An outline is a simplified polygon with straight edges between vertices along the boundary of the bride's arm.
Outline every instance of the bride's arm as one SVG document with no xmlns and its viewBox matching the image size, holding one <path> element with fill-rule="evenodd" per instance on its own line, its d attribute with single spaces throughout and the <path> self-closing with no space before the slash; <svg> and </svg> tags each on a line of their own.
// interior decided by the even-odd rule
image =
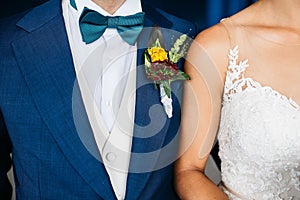
<svg viewBox="0 0 300 200">
<path fill-rule="evenodd" d="M 190 75 L 191 80 L 186 82 L 184 88 L 183 108 L 182 115 L 180 153 L 184 152 L 176 163 L 175 172 L 175 186 L 178 194 L 181 199 L 206 199 L 210 200 L 215 199 L 220 200 L 228 198 L 204 173 L 205 166 L 218 128 L 220 115 L 222 94 L 224 82 L 224 76 L 226 69 L 227 59 L 228 37 L 222 26 L 218 25 L 210 29 L 199 34 L 192 45 L 186 58 L 185 71 Z"/>
</svg>

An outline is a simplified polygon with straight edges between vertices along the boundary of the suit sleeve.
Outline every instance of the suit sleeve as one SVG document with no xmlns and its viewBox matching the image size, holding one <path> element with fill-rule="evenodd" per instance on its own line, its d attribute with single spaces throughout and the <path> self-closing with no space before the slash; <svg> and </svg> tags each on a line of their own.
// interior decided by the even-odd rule
<svg viewBox="0 0 300 200">
<path fill-rule="evenodd" d="M 1 199 L 5 200 L 9 200 L 11 199 L 12 191 L 12 187 L 8 178 L 7 173 L 10 170 L 11 166 L 11 159 L 10 155 L 12 146 L 11 143 L 4 121 L 1 109 L 0 110 L 0 195 Z"/>
</svg>

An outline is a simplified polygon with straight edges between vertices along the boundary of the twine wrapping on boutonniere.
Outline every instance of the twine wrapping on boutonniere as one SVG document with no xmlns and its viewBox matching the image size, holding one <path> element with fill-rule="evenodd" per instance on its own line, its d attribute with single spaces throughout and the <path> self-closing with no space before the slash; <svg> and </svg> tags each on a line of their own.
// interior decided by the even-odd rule
<svg viewBox="0 0 300 200">
<path fill-rule="evenodd" d="M 178 80 L 188 80 L 190 79 L 189 75 L 178 69 L 177 64 L 179 60 L 185 56 L 190 45 L 190 41 L 188 41 L 188 36 L 185 34 L 181 35 L 175 42 L 172 48 L 168 52 L 165 48 L 163 36 L 161 31 L 158 27 L 154 27 L 150 35 L 149 41 L 149 45 L 148 49 L 144 52 L 145 62 L 145 68 L 146 74 L 148 79 L 152 79 L 156 88 L 158 83 L 160 91 L 161 102 L 168 117 L 171 118 L 173 112 L 171 92 L 171 82 Z"/>
</svg>

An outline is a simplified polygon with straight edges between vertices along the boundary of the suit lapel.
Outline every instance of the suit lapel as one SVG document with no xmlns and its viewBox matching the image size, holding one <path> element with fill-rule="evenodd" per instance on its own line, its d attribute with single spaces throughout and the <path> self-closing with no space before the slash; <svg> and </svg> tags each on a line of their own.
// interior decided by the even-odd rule
<svg viewBox="0 0 300 200">
<path fill-rule="evenodd" d="M 115 199 L 109 178 L 102 163 L 96 159 L 100 159 L 99 154 L 90 151 L 98 152 L 86 115 L 76 81 L 75 73 L 63 19 L 60 8 L 61 1 L 57 0 L 52 0 L 41 6 L 36 8 L 26 15 L 18 24 L 18 26 L 29 32 L 23 37 L 12 44 L 22 73 L 34 99 L 36 106 L 56 141 L 69 161 L 88 184 L 102 197 L 106 199 Z M 87 135 L 86 139 L 90 145 L 87 149 L 83 144 L 84 142 L 78 133 L 76 127 L 80 133 L 82 130 Z M 74 121 L 80 122 L 79 123 L 83 122 L 83 124 L 75 126 Z M 40 13 L 44 13 L 44 17 L 40 18 Z"/>
<path fill-rule="evenodd" d="M 149 179 L 152 171 L 155 171 L 157 158 L 158 160 L 159 151 L 164 144 L 165 139 L 170 122 L 163 110 L 160 102 L 159 90 L 155 89 L 152 81 L 146 78 L 144 67 L 144 52 L 148 45 L 149 38 L 153 25 L 171 29 L 172 23 L 163 17 L 160 13 L 144 4 L 143 9 L 146 14 L 145 17 L 144 28 L 138 39 L 137 66 L 136 102 L 135 111 L 135 121 L 132 145 L 132 151 L 128 175 L 126 199 L 139 199 L 139 198 Z"/>
</svg>

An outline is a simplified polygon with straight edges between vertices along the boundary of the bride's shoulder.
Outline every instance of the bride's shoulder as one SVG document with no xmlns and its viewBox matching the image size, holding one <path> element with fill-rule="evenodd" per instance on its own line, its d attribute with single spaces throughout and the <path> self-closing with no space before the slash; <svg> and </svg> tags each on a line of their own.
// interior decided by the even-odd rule
<svg viewBox="0 0 300 200">
<path fill-rule="evenodd" d="M 230 38 L 232 34 L 239 30 L 240 27 L 246 26 L 250 26 L 257 23 L 257 19 L 255 16 L 260 8 L 257 4 L 259 3 L 255 3 L 251 5 L 238 12 L 231 16 L 227 18 L 222 19 L 220 22 L 213 26 L 204 30 L 204 31 L 200 32 L 196 38 L 196 42 L 197 42 L 209 50 L 212 48 L 221 48 L 225 50 L 227 50 L 230 45 Z"/>
<path fill-rule="evenodd" d="M 194 42 L 199 46 L 200 46 L 204 53 L 208 55 L 211 59 L 218 67 L 220 70 L 224 71 L 227 69 L 228 61 L 228 56 L 229 50 L 235 46 L 238 42 L 236 37 L 241 30 L 241 27 L 244 27 L 249 24 L 253 23 L 252 17 L 248 17 L 253 15 L 255 12 L 253 6 L 249 6 L 249 7 L 227 18 L 222 19 L 220 22 L 213 26 L 204 30 L 197 35 Z"/>
<path fill-rule="evenodd" d="M 217 48 L 220 49 L 227 49 L 229 46 L 230 42 L 228 33 L 226 29 L 222 23 L 219 23 L 215 25 L 207 29 L 206 29 L 199 33 L 195 39 L 195 42 L 202 46 L 202 47 L 208 51 L 212 51 Z"/>
<path fill-rule="evenodd" d="M 220 50 L 227 51 L 230 47 L 231 49 L 232 38 L 234 41 L 236 33 L 240 28 L 252 23 L 253 23 L 253 20 L 249 20 L 249 15 L 254 13 L 253 12 L 251 6 L 227 18 L 222 19 L 220 22 L 215 25 L 208 28 L 199 33 L 196 38 L 195 41 L 208 51 L 216 52 L 215 51 L 216 48 Z"/>
<path fill-rule="evenodd" d="M 204 30 L 198 34 L 194 41 L 195 44 L 200 47 L 201 51 L 199 51 L 199 52 L 204 54 L 210 58 L 212 62 L 216 65 L 219 70 L 222 71 L 226 70 L 228 62 L 227 56 L 230 48 L 230 41 L 229 37 L 228 32 L 222 23 L 219 23 L 209 28 Z M 199 58 L 202 56 L 198 56 Z"/>
</svg>

